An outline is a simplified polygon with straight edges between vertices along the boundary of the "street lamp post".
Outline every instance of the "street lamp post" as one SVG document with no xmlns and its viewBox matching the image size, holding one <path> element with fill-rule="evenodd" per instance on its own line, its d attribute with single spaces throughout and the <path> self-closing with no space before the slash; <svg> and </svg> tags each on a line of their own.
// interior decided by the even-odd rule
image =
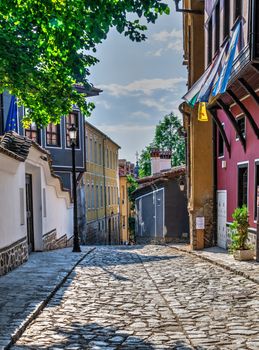
<svg viewBox="0 0 259 350">
<path fill-rule="evenodd" d="M 79 241 L 78 225 L 77 220 L 77 189 L 76 178 L 75 157 L 75 149 L 77 138 L 77 129 L 73 123 L 69 129 L 68 129 L 70 141 L 72 152 L 72 169 L 73 189 L 73 200 L 74 204 L 73 211 L 73 231 L 74 235 L 73 246 L 73 252 L 81 252 Z"/>
</svg>

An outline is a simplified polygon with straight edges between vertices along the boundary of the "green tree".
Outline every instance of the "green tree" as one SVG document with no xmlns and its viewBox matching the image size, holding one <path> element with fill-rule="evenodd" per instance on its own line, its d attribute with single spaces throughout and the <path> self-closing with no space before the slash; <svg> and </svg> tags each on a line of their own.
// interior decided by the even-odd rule
<svg viewBox="0 0 259 350">
<path fill-rule="evenodd" d="M 146 146 L 142 151 L 140 155 L 139 162 L 139 177 L 143 177 L 151 175 L 151 162 L 150 153 L 152 146 L 150 145 L 148 146 Z"/>
<path fill-rule="evenodd" d="M 123 33 L 134 41 L 141 41 L 146 38 L 144 33 L 146 26 L 140 23 L 139 18 L 143 17 L 149 22 L 154 23 L 160 14 L 169 13 L 169 7 L 159 0 L 43 0 L 0 0 L 0 91 L 7 90 L 18 97 L 18 101 L 28 109 L 27 121 L 34 120 L 40 127 L 52 122 L 59 122 L 61 115 L 67 114 L 75 103 L 88 116 L 93 108 L 93 103 L 87 103 L 83 95 L 77 92 L 74 88 L 75 83 L 82 85 L 88 90 L 92 87 L 89 81 L 90 67 L 99 61 L 90 53 L 96 51 L 96 45 L 100 43 L 105 39 L 111 27 L 115 27 L 119 33 Z M 129 20 L 129 14 L 135 14 L 134 19 Z"/>
<path fill-rule="evenodd" d="M 180 136 L 178 130 L 182 127 L 180 120 L 172 112 L 163 118 L 156 127 L 153 142 L 142 151 L 140 156 L 139 165 L 139 173 L 140 177 L 143 177 L 151 175 L 151 163 L 150 152 L 152 148 L 163 150 L 170 150 L 172 153 L 172 161 L 171 165 L 176 166 L 181 165 L 185 163 L 185 145 L 184 138 Z"/>
<path fill-rule="evenodd" d="M 170 150 L 172 153 L 172 166 L 176 166 L 179 165 L 184 164 L 185 160 L 185 145 L 184 138 L 179 135 L 179 129 L 182 126 L 179 118 L 172 113 L 165 116 L 159 123 L 156 127 L 154 141 L 154 147 L 163 150 Z"/>
</svg>

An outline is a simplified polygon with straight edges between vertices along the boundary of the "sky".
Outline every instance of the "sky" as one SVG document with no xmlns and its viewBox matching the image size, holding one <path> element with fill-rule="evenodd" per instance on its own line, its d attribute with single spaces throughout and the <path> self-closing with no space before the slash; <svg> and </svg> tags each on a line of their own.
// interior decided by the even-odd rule
<svg viewBox="0 0 259 350">
<path fill-rule="evenodd" d="M 103 90 L 100 95 L 91 99 L 96 107 L 88 121 L 98 128 L 120 145 L 119 158 L 123 158 L 132 162 L 136 162 L 136 151 L 140 154 L 142 149 L 152 142 L 156 126 L 163 116 L 171 112 L 175 113 L 181 118 L 178 108 L 182 97 L 186 91 L 187 72 L 186 67 L 182 65 L 183 58 L 182 41 L 182 15 L 175 12 L 175 8 L 171 7 L 171 14 L 161 16 L 155 24 L 148 24 L 148 29 L 146 33 L 148 39 L 140 43 L 132 42 L 124 36 L 112 29 L 103 43 L 98 46 L 95 56 L 101 61 L 91 69 L 90 81 L 94 86 Z"/>
</svg>

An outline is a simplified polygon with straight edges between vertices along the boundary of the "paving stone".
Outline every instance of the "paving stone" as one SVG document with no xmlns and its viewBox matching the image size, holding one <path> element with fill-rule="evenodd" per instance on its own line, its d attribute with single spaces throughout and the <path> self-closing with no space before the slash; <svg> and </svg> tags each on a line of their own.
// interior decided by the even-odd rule
<svg viewBox="0 0 259 350">
<path fill-rule="evenodd" d="M 17 349 L 49 348 L 78 349 L 134 350 L 138 349 L 161 350 L 224 350 L 259 349 L 259 288 L 257 284 L 192 255 L 163 246 L 127 247 L 108 247 L 99 247 L 79 264 L 73 274 L 39 316 L 26 330 L 23 335 L 12 348 Z"/>
</svg>

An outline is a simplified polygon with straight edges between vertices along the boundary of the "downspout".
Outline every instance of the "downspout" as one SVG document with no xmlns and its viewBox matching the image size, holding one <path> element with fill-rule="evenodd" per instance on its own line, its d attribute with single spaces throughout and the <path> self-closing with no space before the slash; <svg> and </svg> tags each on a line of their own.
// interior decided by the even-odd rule
<svg viewBox="0 0 259 350">
<path fill-rule="evenodd" d="M 213 235 L 213 245 L 216 246 L 217 244 L 217 127 L 215 121 L 213 121 L 213 136 L 212 140 L 213 144 L 213 226 L 214 230 Z"/>
<path fill-rule="evenodd" d="M 104 138 L 103 139 L 103 172 L 104 192 L 104 201 L 105 217 L 105 231 L 107 234 L 107 204 L 106 185 L 106 180 L 105 163 L 105 140 L 108 138 L 106 137 Z"/>
<path fill-rule="evenodd" d="M 187 132 L 185 136 L 185 149 L 186 165 L 186 169 L 187 187 L 187 195 L 189 199 L 190 197 L 190 123 L 191 113 L 184 111 L 183 106 L 184 102 L 183 103 L 179 105 L 179 112 L 187 117 Z"/>
</svg>

